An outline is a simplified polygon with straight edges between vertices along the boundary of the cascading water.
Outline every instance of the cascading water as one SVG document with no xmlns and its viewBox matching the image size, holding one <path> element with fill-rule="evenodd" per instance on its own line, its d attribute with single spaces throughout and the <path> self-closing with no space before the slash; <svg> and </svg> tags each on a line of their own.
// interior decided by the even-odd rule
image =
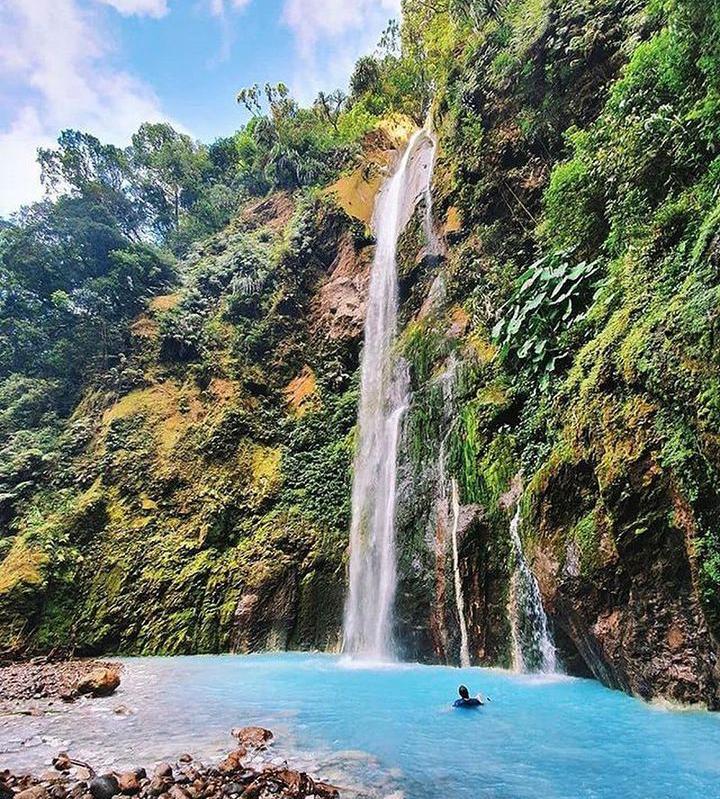
<svg viewBox="0 0 720 799">
<path fill-rule="evenodd" d="M 457 481 L 453 478 L 451 482 L 451 502 L 453 522 L 451 535 L 452 545 L 455 593 L 461 640 L 460 645 L 460 665 L 464 668 L 470 665 L 467 625 L 465 619 L 464 600 L 459 563 L 458 543 L 457 539 L 460 510 L 459 497 Z"/>
<path fill-rule="evenodd" d="M 556 651 L 550 632 L 537 581 L 525 558 L 519 531 L 521 509 L 518 501 L 516 512 L 510 524 L 510 535 L 515 558 L 515 568 L 510 583 L 508 613 L 511 629 L 513 652 L 513 667 L 516 672 L 528 672 L 555 673 L 557 669 Z"/>
<path fill-rule="evenodd" d="M 384 186 L 377 199 L 373 220 L 376 237 L 376 249 L 372 268 L 365 324 L 361 371 L 361 386 L 358 419 L 358 443 L 354 466 L 350 544 L 349 591 L 346 603 L 343 652 L 373 660 L 389 659 L 393 656 L 392 617 L 396 586 L 395 526 L 397 454 L 402 418 L 408 402 L 408 369 L 394 351 L 397 329 L 398 292 L 397 273 L 397 243 L 420 198 L 429 194 L 435 145 L 432 137 L 422 129 L 412 137 L 395 172 Z"/>
<path fill-rule="evenodd" d="M 453 429 L 451 415 L 455 408 L 454 393 L 458 363 L 454 353 L 449 356 L 448 366 L 440 378 L 446 417 L 447 431 L 441 442 L 438 463 L 438 482 L 439 494 L 437 502 L 437 513 L 442 519 L 446 530 L 448 517 L 451 519 L 450 530 L 452 553 L 454 592 L 460 635 L 459 663 L 462 668 L 470 666 L 467 624 L 465 618 L 465 607 L 459 558 L 458 535 L 460 520 L 460 505 L 458 484 L 454 477 L 448 481 L 446 463 L 447 454 L 446 452 L 447 442 Z"/>
</svg>

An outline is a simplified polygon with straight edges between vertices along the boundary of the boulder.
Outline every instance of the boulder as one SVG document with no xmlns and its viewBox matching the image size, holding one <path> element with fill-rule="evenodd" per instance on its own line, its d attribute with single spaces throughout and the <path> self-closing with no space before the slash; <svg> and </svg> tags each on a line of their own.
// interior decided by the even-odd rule
<svg viewBox="0 0 720 799">
<path fill-rule="evenodd" d="M 39 784 L 25 789 L 15 794 L 15 799 L 49 799 L 47 789 Z"/>
<path fill-rule="evenodd" d="M 4 783 L 5 782 L 0 782 L 0 799 L 14 799 L 14 793 L 11 788 Z"/>
<path fill-rule="evenodd" d="M 247 756 L 247 751 L 245 747 L 242 746 L 237 749 L 229 753 L 225 759 L 218 764 L 218 770 L 223 773 L 229 773 L 237 770 L 242 767 L 242 760 Z"/>
<path fill-rule="evenodd" d="M 77 684 L 77 691 L 81 694 L 90 694 L 93 696 L 109 696 L 116 690 L 120 683 L 120 676 L 116 670 L 104 667 L 99 667 L 80 678 Z"/>
<path fill-rule="evenodd" d="M 173 770 L 171 765 L 165 762 L 161 762 L 156 765 L 153 772 L 153 776 L 156 777 L 166 778 L 168 777 L 172 778 L 173 774 Z"/>
<path fill-rule="evenodd" d="M 314 782 L 314 794 L 317 799 L 339 799 L 340 793 L 337 787 L 327 783 L 319 782 Z"/>
<path fill-rule="evenodd" d="M 115 794 L 119 793 L 119 787 L 117 779 L 111 773 L 93 778 L 89 784 L 89 791 L 94 799 L 111 799 Z"/>
<path fill-rule="evenodd" d="M 135 772 L 124 772 L 117 775 L 117 782 L 121 793 L 125 795 L 133 795 L 139 793 L 140 789 L 140 780 Z"/>
<path fill-rule="evenodd" d="M 53 758 L 52 763 L 55 769 L 59 771 L 65 771 L 69 770 L 72 766 L 72 762 L 66 752 L 60 752 L 57 757 Z"/>
<path fill-rule="evenodd" d="M 255 726 L 246 726 L 248 727 L 234 728 L 231 733 L 245 748 L 262 749 L 266 748 L 267 743 L 273 739 L 273 733 L 267 729 Z"/>
<path fill-rule="evenodd" d="M 172 783 L 172 779 L 166 777 L 154 776 L 147 787 L 147 793 L 152 796 L 159 796 L 165 793 Z"/>
</svg>

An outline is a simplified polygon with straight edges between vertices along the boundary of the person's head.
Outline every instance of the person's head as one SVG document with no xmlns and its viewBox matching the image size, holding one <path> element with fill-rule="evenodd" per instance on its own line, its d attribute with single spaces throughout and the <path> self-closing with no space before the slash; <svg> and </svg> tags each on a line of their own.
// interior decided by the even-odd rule
<svg viewBox="0 0 720 799">
<path fill-rule="evenodd" d="M 468 688 L 464 685 L 460 685 L 458 690 L 459 694 L 462 699 L 468 699 L 469 697 L 469 693 Z"/>
</svg>

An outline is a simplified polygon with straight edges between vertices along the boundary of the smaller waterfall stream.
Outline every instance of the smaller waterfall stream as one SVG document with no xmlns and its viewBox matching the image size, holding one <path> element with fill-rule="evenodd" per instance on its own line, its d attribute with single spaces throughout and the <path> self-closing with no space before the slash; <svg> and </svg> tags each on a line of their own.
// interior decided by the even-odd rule
<svg viewBox="0 0 720 799">
<path fill-rule="evenodd" d="M 513 646 L 513 667 L 516 672 L 528 672 L 555 673 L 557 669 L 556 651 L 552 638 L 537 581 L 525 558 L 519 528 L 521 514 L 520 501 L 510 525 L 510 536 L 515 558 L 515 568 L 510 583 L 508 610 Z"/>
<path fill-rule="evenodd" d="M 461 639 L 460 644 L 460 665 L 464 668 L 470 666 L 467 624 L 466 625 L 462 581 L 459 564 L 458 542 L 457 538 L 460 512 L 459 495 L 457 481 L 453 477 L 451 484 L 452 529 L 451 533 L 455 594 Z"/>
<path fill-rule="evenodd" d="M 470 667 L 470 662 L 467 623 L 465 616 L 465 606 L 459 557 L 458 536 L 461 510 L 458 483 L 454 477 L 448 480 L 447 469 L 447 442 L 453 430 L 452 414 L 455 409 L 454 396 L 458 365 L 457 357 L 453 353 L 449 356 L 447 368 L 440 379 L 446 413 L 446 421 L 448 428 L 440 444 L 438 463 L 439 512 L 443 516 L 445 526 L 450 520 L 450 533 L 452 553 L 454 594 L 460 634 L 459 662 L 461 667 Z"/>
</svg>

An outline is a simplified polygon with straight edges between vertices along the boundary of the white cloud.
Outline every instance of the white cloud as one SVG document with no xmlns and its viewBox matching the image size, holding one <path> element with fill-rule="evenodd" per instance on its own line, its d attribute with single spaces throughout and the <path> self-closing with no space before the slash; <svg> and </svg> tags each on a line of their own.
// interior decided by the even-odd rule
<svg viewBox="0 0 720 799">
<path fill-rule="evenodd" d="M 209 63 L 216 65 L 227 60 L 230 56 L 232 48 L 233 38 L 232 29 L 226 12 L 230 10 L 241 11 L 250 4 L 253 0 L 207 0 L 210 13 L 218 20 L 221 30 L 221 42 L 219 51 Z"/>
<path fill-rule="evenodd" d="M 210 11 L 215 17 L 223 17 L 227 9 L 241 10 L 250 4 L 251 0 L 208 0 Z"/>
<path fill-rule="evenodd" d="M 295 33 L 301 54 L 305 57 L 312 57 L 316 44 L 323 39 L 336 39 L 351 31 L 362 32 L 376 27 L 379 19 L 384 21 L 400 12 L 400 0 L 286 0 L 283 11 L 283 20 Z"/>
<path fill-rule="evenodd" d="M 299 62 L 293 82 L 293 89 L 300 98 L 307 101 L 320 89 L 334 88 L 346 84 L 355 61 L 360 55 L 372 51 L 388 21 L 401 13 L 401 0 L 285 0 L 281 19 L 293 32 L 298 52 Z"/>
<path fill-rule="evenodd" d="M 167 120 L 154 93 L 131 75 L 110 65 L 108 37 L 96 15 L 82 8 L 77 0 L 4 0 L 0 6 L 0 87 L 5 95 L 22 96 L 22 101 L 8 122 L 0 128 L 0 216 L 18 209 L 19 205 L 40 197 L 39 171 L 34 161 L 36 148 L 51 144 L 63 128 L 75 128 L 91 132 L 102 140 L 118 144 L 126 143 L 142 121 Z M 125 6 L 150 7 L 150 0 L 123 0 Z"/>
<path fill-rule="evenodd" d="M 34 108 L 28 106 L 21 109 L 8 129 L 0 132 L 0 216 L 17 209 L 20 205 L 29 203 L 38 199 L 40 184 L 40 168 L 35 159 L 36 150 L 40 146 L 49 146 L 53 139 L 46 134 Z"/>
<path fill-rule="evenodd" d="M 165 16 L 168 12 L 167 0 L 97 0 L 101 3 L 111 6 L 121 14 L 125 16 L 148 16 L 158 18 Z"/>
</svg>

